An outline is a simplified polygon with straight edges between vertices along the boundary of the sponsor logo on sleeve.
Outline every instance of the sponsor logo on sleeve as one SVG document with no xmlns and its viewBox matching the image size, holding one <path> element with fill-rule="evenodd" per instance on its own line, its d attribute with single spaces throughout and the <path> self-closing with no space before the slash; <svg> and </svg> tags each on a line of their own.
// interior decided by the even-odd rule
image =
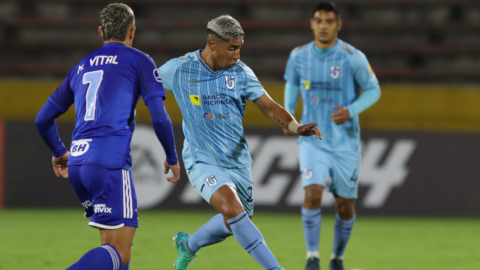
<svg viewBox="0 0 480 270">
<path fill-rule="evenodd" d="M 189 95 L 191 103 L 194 105 L 200 106 L 201 105 L 201 101 L 199 95 Z"/>
<path fill-rule="evenodd" d="M 162 80 L 158 71 L 158 69 L 154 69 L 153 72 L 154 77 L 157 82 L 162 83 Z"/>
</svg>

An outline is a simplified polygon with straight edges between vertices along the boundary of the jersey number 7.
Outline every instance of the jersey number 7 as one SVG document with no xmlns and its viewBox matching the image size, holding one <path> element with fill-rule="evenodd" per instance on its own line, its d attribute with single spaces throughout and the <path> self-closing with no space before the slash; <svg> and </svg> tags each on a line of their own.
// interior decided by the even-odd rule
<svg viewBox="0 0 480 270">
<path fill-rule="evenodd" d="M 96 71 L 88 72 L 83 75 L 83 84 L 89 84 L 86 94 L 86 111 L 84 119 L 86 121 L 91 121 L 95 120 L 96 103 L 97 97 L 97 92 L 103 79 L 103 70 Z"/>
</svg>

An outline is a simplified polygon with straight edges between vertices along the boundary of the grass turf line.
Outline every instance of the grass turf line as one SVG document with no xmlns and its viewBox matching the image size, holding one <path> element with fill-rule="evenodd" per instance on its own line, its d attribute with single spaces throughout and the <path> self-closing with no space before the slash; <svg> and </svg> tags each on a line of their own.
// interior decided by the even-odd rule
<svg viewBox="0 0 480 270">
<path fill-rule="evenodd" d="M 389 270 L 420 269 L 424 270 L 451 269 L 480 269 L 480 259 L 477 254 L 478 250 L 477 237 L 480 219 L 454 218 L 415 218 L 365 217 L 359 216 L 355 224 L 345 258 L 346 269 L 358 268 L 368 270 Z M 89 227 L 81 209 L 75 210 L 48 210 L 12 209 L 0 211 L 0 270 L 38 270 L 65 269 L 80 258 L 84 253 L 100 244 L 98 231 Z M 176 254 L 172 238 L 180 230 L 192 233 L 212 217 L 215 212 L 159 211 L 141 211 L 140 216 L 140 225 L 135 238 L 130 270 L 172 269 Z M 283 267 L 288 270 L 303 269 L 305 262 L 305 251 L 300 214 L 287 214 L 255 213 L 253 221 L 264 235 L 267 244 Z M 225 242 L 203 248 L 198 254 L 198 259 L 189 269 L 193 270 L 222 269 L 262 269 L 239 245 L 234 238 L 230 237 Z M 322 222 L 321 245 L 322 269 L 327 269 L 333 240 L 333 216 L 324 215 Z"/>
</svg>

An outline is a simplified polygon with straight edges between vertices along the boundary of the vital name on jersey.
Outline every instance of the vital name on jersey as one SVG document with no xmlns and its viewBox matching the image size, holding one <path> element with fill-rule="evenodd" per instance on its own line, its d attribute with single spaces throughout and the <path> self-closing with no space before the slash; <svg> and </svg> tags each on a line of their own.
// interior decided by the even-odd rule
<svg viewBox="0 0 480 270">
<path fill-rule="evenodd" d="M 116 61 L 117 57 L 117 55 L 113 56 L 113 55 L 99 55 L 92 59 L 90 59 L 90 64 L 91 66 L 95 65 L 96 66 L 106 64 L 113 64 L 118 65 L 118 62 Z"/>
</svg>

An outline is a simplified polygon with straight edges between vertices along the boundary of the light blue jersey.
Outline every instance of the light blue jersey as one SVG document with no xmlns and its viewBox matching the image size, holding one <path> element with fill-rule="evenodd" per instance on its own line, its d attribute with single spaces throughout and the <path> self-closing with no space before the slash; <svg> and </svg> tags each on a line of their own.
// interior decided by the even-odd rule
<svg viewBox="0 0 480 270">
<path fill-rule="evenodd" d="M 183 157 L 186 169 L 192 168 L 193 164 L 199 162 L 229 168 L 242 168 L 250 165 L 252 161 L 244 134 L 242 121 L 247 100 L 255 100 L 266 93 L 252 70 L 239 60 L 237 64 L 232 68 L 215 72 L 204 63 L 200 56 L 201 49 L 181 57 L 172 59 L 158 69 L 163 82 L 164 88 L 173 93 L 182 113 L 183 119 L 182 124 L 185 136 L 183 152 Z"/>
<path fill-rule="evenodd" d="M 296 48 L 291 52 L 284 77 L 288 84 L 300 86 L 303 104 L 303 110 L 301 124 L 318 123 L 323 136 L 323 140 L 318 140 L 313 136 L 299 138 L 299 143 L 307 143 L 328 151 L 360 151 L 360 133 L 358 113 L 365 109 L 360 102 L 356 102 L 360 95 L 360 88 L 366 91 L 362 96 L 368 91 L 372 91 L 373 103 L 379 98 L 380 92 L 377 79 L 363 53 L 345 42 L 338 40 L 335 46 L 327 50 L 323 50 L 325 54 L 319 54 L 315 49 L 315 41 Z M 331 120 L 331 114 L 338 112 L 332 105 L 344 106 L 349 109 L 351 117 L 345 124 L 337 125 Z M 369 107 L 372 102 L 367 102 Z"/>
</svg>

